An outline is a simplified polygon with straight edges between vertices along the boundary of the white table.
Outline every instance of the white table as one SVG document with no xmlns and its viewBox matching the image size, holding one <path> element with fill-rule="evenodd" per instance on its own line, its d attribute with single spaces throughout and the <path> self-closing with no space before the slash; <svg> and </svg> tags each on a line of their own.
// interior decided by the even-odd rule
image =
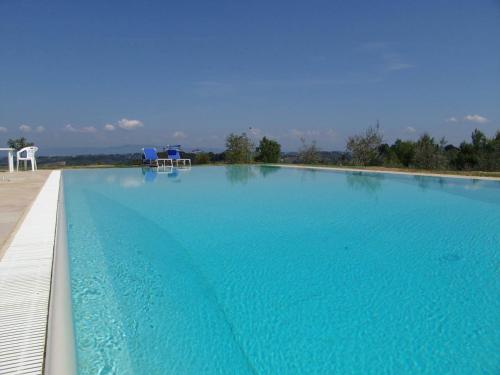
<svg viewBox="0 0 500 375">
<path fill-rule="evenodd" d="M 14 172 L 14 153 L 15 149 L 11 148 L 0 148 L 0 151 L 7 151 L 8 153 L 8 160 L 9 170 L 10 172 Z"/>
</svg>

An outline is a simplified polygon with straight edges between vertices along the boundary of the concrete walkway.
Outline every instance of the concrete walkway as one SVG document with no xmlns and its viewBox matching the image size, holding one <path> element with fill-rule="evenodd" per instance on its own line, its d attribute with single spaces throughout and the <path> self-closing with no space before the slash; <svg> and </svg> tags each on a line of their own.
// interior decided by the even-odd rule
<svg viewBox="0 0 500 375">
<path fill-rule="evenodd" d="M 2 258 L 8 245 L 12 239 L 16 229 L 31 206 L 34 200 L 40 191 L 51 171 L 47 170 L 39 170 L 34 172 L 30 171 L 14 173 L 0 172 L 0 259 Z"/>
</svg>

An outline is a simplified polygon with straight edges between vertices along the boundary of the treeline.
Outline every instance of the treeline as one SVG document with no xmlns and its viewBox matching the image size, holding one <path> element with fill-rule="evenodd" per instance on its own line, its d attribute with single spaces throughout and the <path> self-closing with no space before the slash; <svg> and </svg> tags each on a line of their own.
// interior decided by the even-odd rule
<svg viewBox="0 0 500 375">
<path fill-rule="evenodd" d="M 253 162 L 272 163 L 280 163 L 324 164 L 341 163 L 347 161 L 349 156 L 345 153 L 334 151 L 321 151 L 317 146 L 315 140 L 308 144 L 305 139 L 301 138 L 302 145 L 298 152 L 294 152 L 282 153 L 281 146 L 277 141 L 263 137 L 259 142 L 257 148 L 246 133 L 238 134 L 231 133 L 226 139 L 226 150 L 219 156 L 222 161 L 229 163 L 249 163 Z"/>
<path fill-rule="evenodd" d="M 280 162 L 282 157 L 281 146 L 277 141 L 262 137 L 257 148 L 246 133 L 238 134 L 231 133 L 226 139 L 226 151 L 219 153 L 208 152 L 210 153 L 199 152 L 195 154 L 189 153 L 183 153 L 184 157 L 190 157 L 194 164 L 220 163 L 241 164 L 256 162 L 271 163 L 276 163 Z"/>
<path fill-rule="evenodd" d="M 364 134 L 356 135 L 348 138 L 346 148 L 351 158 L 351 164 L 362 166 L 380 166 L 413 168 L 434 170 L 487 171 L 500 171 L 500 130 L 491 139 L 478 129 L 474 130 L 471 136 L 471 142 L 464 141 L 458 147 L 447 143 L 444 138 L 438 140 L 426 133 L 421 136 L 415 141 L 398 139 L 391 145 L 384 143 L 379 127 L 369 127 Z"/>
<path fill-rule="evenodd" d="M 308 164 L 328 164 L 348 166 L 375 166 L 437 170 L 480 171 L 500 171 L 500 130 L 491 139 L 478 129 L 472 133 L 470 142 L 464 141 L 458 147 L 448 143 L 444 138 L 437 140 L 426 132 L 415 141 L 398 139 L 392 144 L 384 143 L 382 134 L 378 125 L 369 128 L 362 134 L 352 136 L 347 139 L 345 152 L 326 152 L 319 150 L 315 141 L 308 143 L 301 138 L 302 146 L 297 153 L 281 154 L 281 146 L 275 141 L 263 137 L 256 149 L 245 132 L 241 135 L 231 134 L 226 138 L 226 151 L 220 155 L 220 160 L 230 163 L 247 163 L 255 161 L 271 163 L 282 162 Z"/>
</svg>

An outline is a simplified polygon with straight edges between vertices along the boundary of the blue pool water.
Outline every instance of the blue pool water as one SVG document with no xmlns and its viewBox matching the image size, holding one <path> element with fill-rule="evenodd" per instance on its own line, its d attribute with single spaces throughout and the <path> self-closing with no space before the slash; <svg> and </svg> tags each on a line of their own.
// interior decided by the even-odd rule
<svg viewBox="0 0 500 375">
<path fill-rule="evenodd" d="M 64 183 L 79 374 L 496 374 L 500 373 L 500 182 L 378 174 L 366 174 L 265 167 L 200 167 L 168 174 L 138 169 L 77 170 L 64 172 Z"/>
</svg>

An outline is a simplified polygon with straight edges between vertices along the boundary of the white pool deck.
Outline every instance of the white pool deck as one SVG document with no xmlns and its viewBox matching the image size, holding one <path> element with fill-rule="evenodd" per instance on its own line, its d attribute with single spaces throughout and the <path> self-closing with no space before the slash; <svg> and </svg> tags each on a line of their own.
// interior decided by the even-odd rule
<svg viewBox="0 0 500 375">
<path fill-rule="evenodd" d="M 46 361 L 45 357 L 46 349 L 49 305 L 56 238 L 57 217 L 61 175 L 61 171 L 52 171 L 33 203 L 0 262 L 0 374 L 42 374 Z"/>
</svg>

